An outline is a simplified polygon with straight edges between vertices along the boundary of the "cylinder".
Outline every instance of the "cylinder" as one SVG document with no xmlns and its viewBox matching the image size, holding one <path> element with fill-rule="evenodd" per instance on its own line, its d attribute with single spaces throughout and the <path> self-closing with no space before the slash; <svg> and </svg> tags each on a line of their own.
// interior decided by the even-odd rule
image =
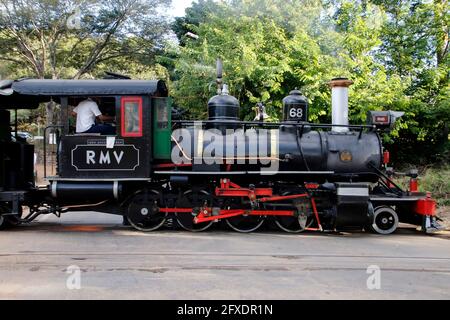
<svg viewBox="0 0 450 320">
<path fill-rule="evenodd" d="M 332 89 L 332 125 L 340 125 L 332 128 L 332 132 L 339 132 L 344 133 L 349 131 L 349 127 L 340 127 L 349 125 L 348 112 L 349 109 L 348 104 L 348 87 L 354 83 L 346 78 L 334 78 L 329 84 Z"/>
<path fill-rule="evenodd" d="M 172 176 L 171 175 L 170 180 L 171 185 L 185 185 L 189 184 L 189 180 L 188 176 Z"/>
<path fill-rule="evenodd" d="M 51 184 L 51 194 L 53 198 L 60 198 L 66 200 L 84 200 L 87 202 L 91 201 L 119 199 L 122 192 L 122 186 L 118 181 L 108 182 L 83 182 L 61 181 L 53 181 Z"/>
</svg>

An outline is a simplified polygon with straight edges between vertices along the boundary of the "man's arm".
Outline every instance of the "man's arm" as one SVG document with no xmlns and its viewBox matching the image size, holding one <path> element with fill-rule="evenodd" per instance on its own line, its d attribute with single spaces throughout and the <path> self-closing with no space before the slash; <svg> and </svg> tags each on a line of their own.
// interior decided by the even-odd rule
<svg viewBox="0 0 450 320">
<path fill-rule="evenodd" d="M 114 120 L 114 117 L 101 114 L 102 115 L 97 116 L 98 119 L 103 122 L 112 121 Z"/>
<path fill-rule="evenodd" d="M 97 104 L 98 103 L 93 102 L 91 105 L 92 111 L 96 117 L 98 119 L 103 122 L 112 121 L 114 120 L 114 117 L 109 116 L 105 115 L 102 114 Z"/>
<path fill-rule="evenodd" d="M 74 117 L 78 117 L 77 116 L 78 107 L 76 107 L 71 111 L 71 115 Z"/>
</svg>

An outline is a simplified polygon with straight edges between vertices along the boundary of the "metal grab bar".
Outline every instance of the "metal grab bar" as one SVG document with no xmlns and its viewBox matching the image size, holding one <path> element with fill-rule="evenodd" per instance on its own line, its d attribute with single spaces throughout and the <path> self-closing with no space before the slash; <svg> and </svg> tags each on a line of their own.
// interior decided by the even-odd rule
<svg viewBox="0 0 450 320">
<path fill-rule="evenodd" d="M 44 130 L 44 140 L 43 144 L 44 162 L 44 179 L 48 178 L 47 177 L 47 169 L 46 171 L 47 163 L 47 133 L 49 129 L 62 128 L 64 128 L 64 126 L 60 125 L 50 125 L 52 126 L 47 126 Z M 58 154 L 59 142 L 59 138 L 58 135 L 56 140 L 57 148 L 57 152 Z"/>
<path fill-rule="evenodd" d="M 239 126 L 240 125 L 245 127 L 250 126 L 274 127 L 287 126 L 301 127 L 320 128 L 324 128 L 343 127 L 351 129 L 360 129 L 358 130 L 367 129 L 376 130 L 376 125 L 347 125 L 325 124 L 302 123 L 292 122 L 279 122 L 275 123 L 265 122 L 234 121 L 214 120 L 172 120 L 172 124 L 177 124 L 192 125 L 199 124 L 203 125 L 212 124 L 231 124 Z"/>
</svg>

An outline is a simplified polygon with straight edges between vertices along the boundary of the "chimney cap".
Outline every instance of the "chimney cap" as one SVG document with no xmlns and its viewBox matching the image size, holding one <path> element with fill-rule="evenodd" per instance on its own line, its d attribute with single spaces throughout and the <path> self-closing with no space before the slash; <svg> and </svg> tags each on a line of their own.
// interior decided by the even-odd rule
<svg viewBox="0 0 450 320">
<path fill-rule="evenodd" d="M 294 90 L 290 91 L 289 95 L 296 95 L 301 96 L 302 94 L 302 92 L 296 87 Z"/>
<path fill-rule="evenodd" d="M 351 86 L 354 82 L 348 79 L 348 78 L 341 77 L 339 78 L 335 78 L 333 79 L 328 83 L 330 87 L 347 87 Z"/>
</svg>

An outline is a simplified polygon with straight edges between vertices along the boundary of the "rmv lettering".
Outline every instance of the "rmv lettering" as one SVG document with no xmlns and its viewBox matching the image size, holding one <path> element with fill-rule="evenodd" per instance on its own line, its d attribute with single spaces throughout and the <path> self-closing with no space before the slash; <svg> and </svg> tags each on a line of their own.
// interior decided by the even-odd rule
<svg viewBox="0 0 450 320">
<path fill-rule="evenodd" d="M 95 151 L 91 150 L 87 150 L 86 153 L 86 162 L 88 165 L 91 164 L 111 164 L 111 158 L 112 158 L 109 151 L 104 152 L 102 151 L 97 155 Z M 113 160 L 115 160 L 118 165 L 120 164 L 122 160 L 124 155 L 124 151 L 120 151 L 119 155 L 116 151 L 111 152 L 113 156 Z"/>
</svg>

